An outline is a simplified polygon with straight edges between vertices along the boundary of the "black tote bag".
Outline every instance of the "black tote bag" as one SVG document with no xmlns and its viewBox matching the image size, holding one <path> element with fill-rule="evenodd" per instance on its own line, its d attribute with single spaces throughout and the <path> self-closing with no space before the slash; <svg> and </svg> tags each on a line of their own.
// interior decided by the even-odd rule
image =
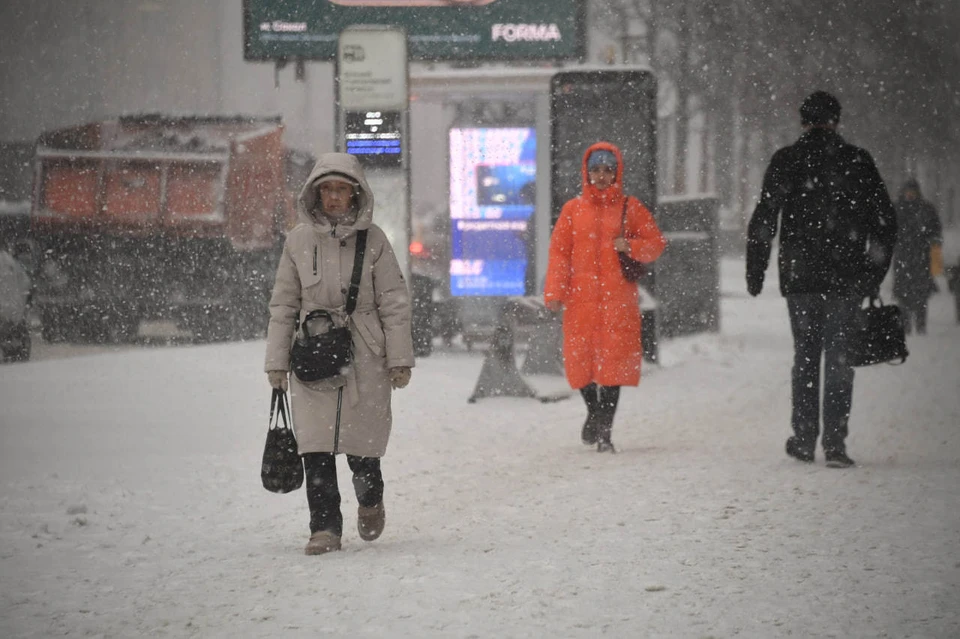
<svg viewBox="0 0 960 639">
<path fill-rule="evenodd" d="M 868 305 L 859 309 L 854 315 L 852 323 L 848 330 L 847 345 L 847 362 L 856 367 L 896 361 L 903 363 L 909 354 L 906 345 L 905 334 L 900 309 L 895 305 L 885 305 L 878 297 L 870 297 Z"/>
<path fill-rule="evenodd" d="M 271 401 L 270 416 L 261 469 L 261 478 L 264 488 L 273 493 L 287 493 L 297 489 L 303 484 L 304 474 L 302 460 L 299 454 L 296 440 L 291 427 L 290 410 L 286 392 L 278 389 L 274 389 Z"/>
</svg>

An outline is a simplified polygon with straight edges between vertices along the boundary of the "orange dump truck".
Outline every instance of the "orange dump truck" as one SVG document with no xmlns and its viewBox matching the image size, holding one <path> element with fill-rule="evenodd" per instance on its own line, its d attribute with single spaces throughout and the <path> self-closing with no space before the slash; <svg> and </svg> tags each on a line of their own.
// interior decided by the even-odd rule
<svg viewBox="0 0 960 639">
<path fill-rule="evenodd" d="M 284 232 L 291 224 L 296 193 L 312 166 L 310 155 L 283 147 L 281 119 L 219 116 L 185 117 L 140 114 L 52 131 L 40 136 L 35 152 L 31 231 L 42 257 L 34 300 L 45 340 L 95 341 L 131 339 L 137 335 L 142 320 L 172 320 L 198 337 L 209 339 L 254 337 L 265 329 L 267 300 Z"/>
</svg>

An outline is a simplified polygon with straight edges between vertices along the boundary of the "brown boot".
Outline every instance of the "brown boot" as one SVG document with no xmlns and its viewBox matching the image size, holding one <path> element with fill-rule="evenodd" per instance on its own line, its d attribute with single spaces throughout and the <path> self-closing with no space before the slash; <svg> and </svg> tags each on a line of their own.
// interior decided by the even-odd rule
<svg viewBox="0 0 960 639">
<path fill-rule="evenodd" d="M 312 534 L 306 546 L 304 551 L 306 555 L 318 555 L 341 549 L 341 537 L 330 531 L 319 531 Z"/>
<path fill-rule="evenodd" d="M 383 501 L 372 507 L 358 506 L 358 520 L 357 522 L 358 532 L 361 538 L 366 541 L 371 541 L 375 540 L 382 534 L 385 524 L 385 513 Z"/>
</svg>

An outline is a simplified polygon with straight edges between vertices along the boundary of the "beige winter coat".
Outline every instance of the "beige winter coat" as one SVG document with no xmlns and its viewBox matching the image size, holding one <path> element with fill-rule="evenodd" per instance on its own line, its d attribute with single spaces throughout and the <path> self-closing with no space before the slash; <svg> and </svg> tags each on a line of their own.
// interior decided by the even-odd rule
<svg viewBox="0 0 960 639">
<path fill-rule="evenodd" d="M 353 339 L 354 360 L 340 382 L 301 383 L 294 374 L 290 376 L 294 428 L 300 452 L 330 452 L 379 458 L 385 454 L 392 424 L 391 389 L 387 371 L 392 367 L 414 365 L 411 328 L 411 306 L 408 290 L 394 252 L 382 229 L 372 223 L 374 197 L 357 160 L 349 154 L 329 153 L 320 157 L 299 195 L 299 223 L 288 233 L 278 267 L 270 304 L 265 370 L 290 370 L 290 349 L 298 326 L 311 310 L 326 309 L 344 321 L 346 300 L 354 261 L 356 232 L 368 228 L 365 256 L 356 308 L 349 321 Z M 355 223 L 334 225 L 313 207 L 319 200 L 314 181 L 330 171 L 349 175 L 360 183 L 359 212 Z"/>
</svg>

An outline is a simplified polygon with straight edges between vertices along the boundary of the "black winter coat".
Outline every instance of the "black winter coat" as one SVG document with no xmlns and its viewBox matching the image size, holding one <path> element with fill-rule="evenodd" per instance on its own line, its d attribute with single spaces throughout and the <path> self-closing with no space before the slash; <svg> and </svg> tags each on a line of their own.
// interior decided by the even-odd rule
<svg viewBox="0 0 960 639">
<path fill-rule="evenodd" d="M 942 241 L 942 230 L 939 218 L 933 205 L 919 196 L 913 200 L 907 200 L 902 197 L 897 201 L 898 235 L 894 260 L 894 296 L 902 301 L 914 301 L 925 300 L 935 288 L 930 270 L 931 262 L 931 244 Z"/>
<path fill-rule="evenodd" d="M 754 294 L 759 292 L 770 257 L 771 244 L 780 227 L 779 267 L 780 287 L 782 295 L 817 293 L 833 296 L 866 295 L 877 291 L 890 265 L 897 233 L 896 214 L 885 185 L 869 153 L 844 141 L 835 131 L 814 127 L 801 136 L 797 142 L 776 152 L 765 174 L 761 197 L 748 226 L 747 255 L 747 287 Z"/>
</svg>

